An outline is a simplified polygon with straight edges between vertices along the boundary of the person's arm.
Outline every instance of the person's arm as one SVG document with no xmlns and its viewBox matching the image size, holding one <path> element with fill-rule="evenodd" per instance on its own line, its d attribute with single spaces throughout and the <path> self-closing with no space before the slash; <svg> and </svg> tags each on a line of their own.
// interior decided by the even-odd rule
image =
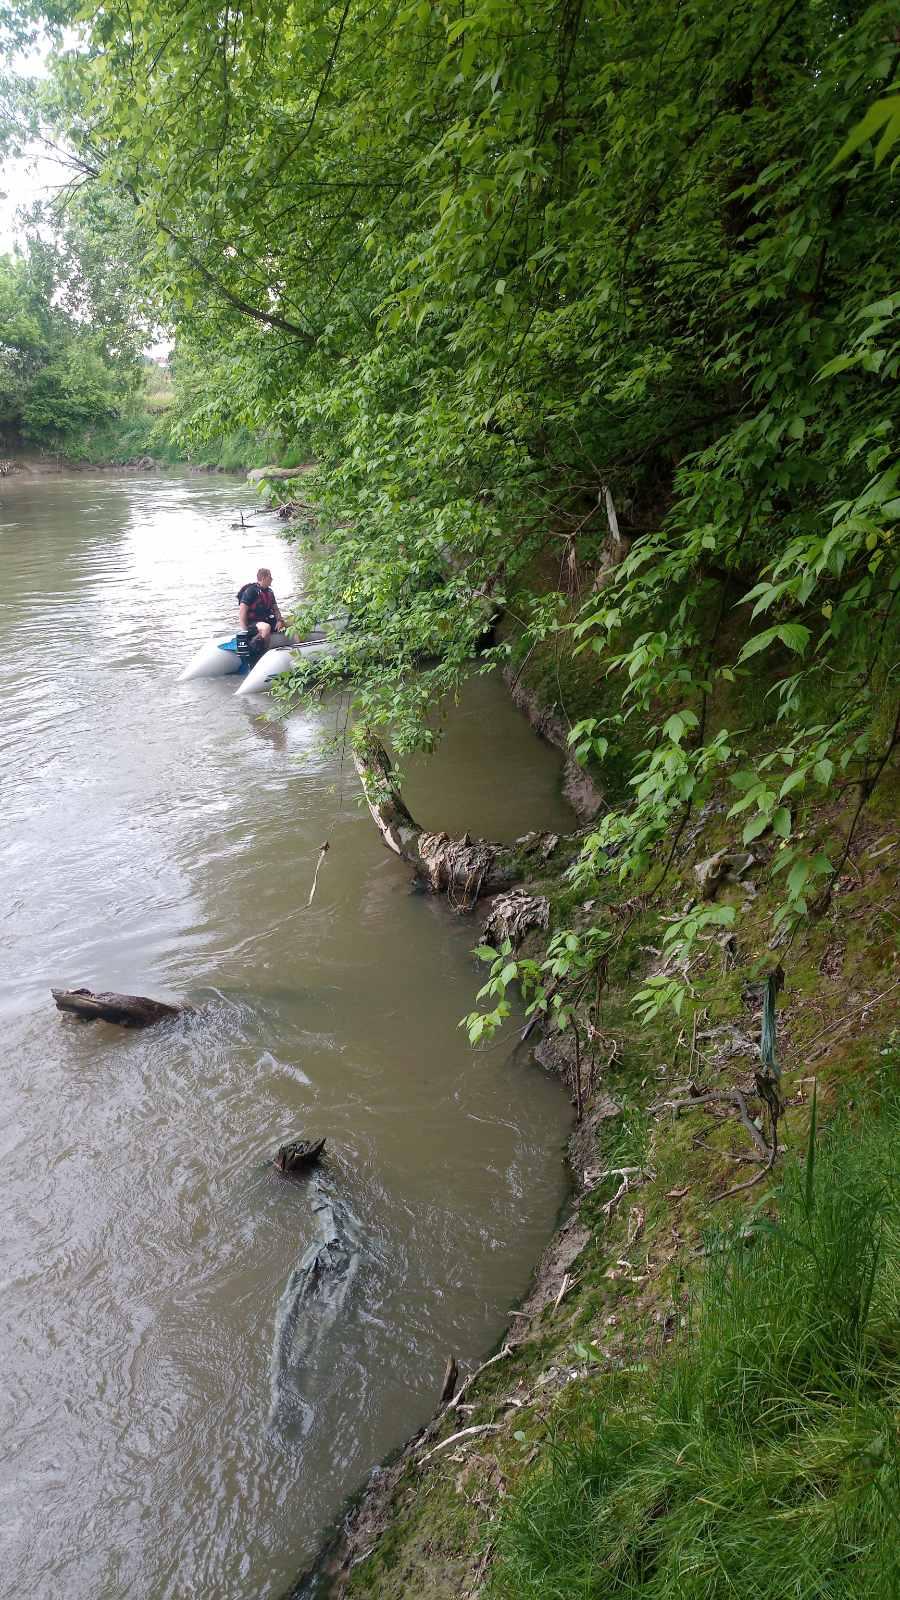
<svg viewBox="0 0 900 1600">
<path fill-rule="evenodd" d="M 249 628 L 249 609 L 247 604 L 242 602 L 239 606 L 239 626 L 240 630 L 245 631 Z"/>
</svg>

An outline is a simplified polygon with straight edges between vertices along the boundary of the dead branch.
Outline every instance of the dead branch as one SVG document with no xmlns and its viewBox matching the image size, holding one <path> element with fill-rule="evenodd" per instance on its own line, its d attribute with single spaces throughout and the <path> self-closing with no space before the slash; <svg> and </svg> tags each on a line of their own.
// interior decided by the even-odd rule
<svg viewBox="0 0 900 1600">
<path fill-rule="evenodd" d="M 422 1466 L 435 1455 L 455 1443 L 465 1438 L 488 1433 L 496 1433 L 502 1431 L 501 1425 L 491 1423 L 471 1426 L 458 1431 L 444 1440 L 423 1456 L 419 1458 L 418 1465 Z"/>
<path fill-rule="evenodd" d="M 315 869 L 313 881 L 308 901 L 308 907 L 312 905 L 316 891 L 320 869 L 324 859 L 329 849 L 329 841 L 325 840 L 321 845 Z"/>
<path fill-rule="evenodd" d="M 769 1152 L 769 1158 L 765 1166 L 750 1179 L 727 1190 L 720 1195 L 713 1197 L 712 1203 L 716 1203 L 753 1187 L 762 1181 L 771 1172 L 778 1152 L 777 1129 L 773 1129 L 773 1142 Z"/>
<path fill-rule="evenodd" d="M 729 1105 L 738 1111 L 739 1119 L 750 1135 L 762 1160 L 768 1160 L 770 1149 L 762 1133 L 750 1116 L 743 1093 L 740 1089 L 735 1088 L 729 1091 L 711 1091 L 682 1100 L 665 1100 L 657 1103 L 652 1109 L 672 1109 L 676 1115 L 683 1109 L 695 1109 L 703 1104 L 716 1103 Z"/>
<path fill-rule="evenodd" d="M 465 1395 L 473 1383 L 486 1369 L 502 1359 L 508 1357 L 511 1353 L 512 1347 L 506 1342 L 501 1350 L 487 1360 L 466 1377 L 459 1389 L 454 1399 L 450 1401 L 446 1407 L 447 1411 L 458 1409 Z"/>
</svg>

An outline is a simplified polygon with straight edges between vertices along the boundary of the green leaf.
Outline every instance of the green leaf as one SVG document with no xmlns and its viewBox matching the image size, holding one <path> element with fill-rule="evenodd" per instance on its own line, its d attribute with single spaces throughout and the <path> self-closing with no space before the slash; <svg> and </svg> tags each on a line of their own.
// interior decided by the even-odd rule
<svg viewBox="0 0 900 1600">
<path fill-rule="evenodd" d="M 807 773 L 805 768 L 802 767 L 790 773 L 784 781 L 779 792 L 779 798 L 783 798 L 795 789 L 805 787 Z"/>
<path fill-rule="evenodd" d="M 785 807 L 779 807 L 775 812 L 772 818 L 772 828 L 774 833 L 785 839 L 790 837 L 792 826 L 791 812 Z"/>
<path fill-rule="evenodd" d="M 795 862 L 788 874 L 787 883 L 788 890 L 792 898 L 796 899 L 800 894 L 810 875 L 810 863 L 804 857 Z"/>
<path fill-rule="evenodd" d="M 803 654 L 811 636 L 809 628 L 799 624 L 781 624 L 774 630 L 780 640 L 790 649 L 796 653 Z"/>
<path fill-rule="evenodd" d="M 743 830 L 742 839 L 744 844 L 749 844 L 767 829 L 770 823 L 769 814 L 763 813 L 750 819 L 746 824 Z"/>
<path fill-rule="evenodd" d="M 882 129 L 882 135 L 874 154 L 874 162 L 877 167 L 900 136 L 900 95 L 892 95 L 876 101 L 856 125 L 830 164 L 831 168 L 839 165 Z"/>
</svg>

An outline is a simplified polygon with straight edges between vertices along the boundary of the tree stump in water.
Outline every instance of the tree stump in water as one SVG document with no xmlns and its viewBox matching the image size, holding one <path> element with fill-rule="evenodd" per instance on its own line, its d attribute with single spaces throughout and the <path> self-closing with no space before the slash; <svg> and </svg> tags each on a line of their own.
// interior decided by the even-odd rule
<svg viewBox="0 0 900 1600">
<path fill-rule="evenodd" d="M 58 1009 L 77 1015 L 83 1021 L 105 1020 L 126 1027 L 146 1027 L 181 1014 L 185 1008 L 168 1004 L 146 997 L 104 992 L 96 993 L 83 988 L 69 991 L 50 989 Z"/>
<path fill-rule="evenodd" d="M 321 1156 L 326 1142 L 325 1137 L 317 1140 L 299 1140 L 287 1142 L 279 1148 L 274 1159 L 274 1164 L 277 1170 L 286 1175 L 304 1171 L 317 1163 Z"/>
</svg>

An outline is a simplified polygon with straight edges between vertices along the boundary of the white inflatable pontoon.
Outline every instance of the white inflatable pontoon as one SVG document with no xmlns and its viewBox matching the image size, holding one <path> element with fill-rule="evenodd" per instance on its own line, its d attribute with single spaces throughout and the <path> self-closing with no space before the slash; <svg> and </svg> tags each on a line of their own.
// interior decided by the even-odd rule
<svg viewBox="0 0 900 1600">
<path fill-rule="evenodd" d="M 196 678 L 218 676 L 241 672 L 243 663 L 238 651 L 236 635 L 230 634 L 207 642 L 196 652 L 180 675 L 178 681 L 183 682 Z"/>
<path fill-rule="evenodd" d="M 249 666 L 243 653 L 238 650 L 237 639 L 234 634 L 208 641 L 196 652 L 180 675 L 178 681 L 183 682 L 202 677 L 216 677 L 226 675 L 241 675 L 242 680 L 235 693 L 239 696 L 262 692 L 272 678 L 289 670 L 296 660 L 303 657 L 327 656 L 335 653 L 336 645 L 317 632 L 308 639 L 290 648 L 271 648 L 263 653 L 253 665 Z"/>
</svg>

